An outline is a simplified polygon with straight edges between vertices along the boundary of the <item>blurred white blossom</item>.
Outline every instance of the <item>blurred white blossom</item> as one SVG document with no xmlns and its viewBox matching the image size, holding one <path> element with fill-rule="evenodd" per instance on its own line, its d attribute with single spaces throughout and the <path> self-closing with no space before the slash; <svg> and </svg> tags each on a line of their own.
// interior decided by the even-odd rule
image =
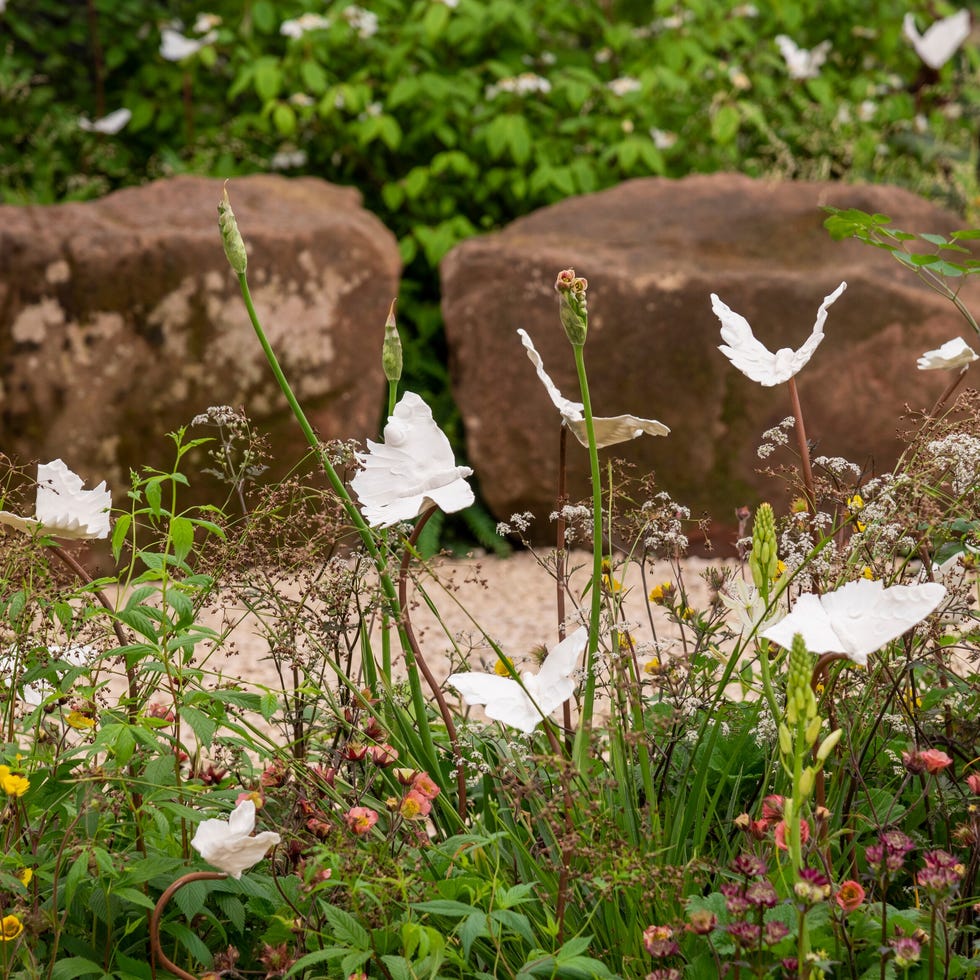
<svg viewBox="0 0 980 980">
<path fill-rule="evenodd" d="M 302 167 L 306 164 L 308 157 L 306 151 L 301 149 L 295 149 L 293 150 L 281 150 L 274 153 L 270 160 L 269 165 L 272 170 L 288 170 Z"/>
<path fill-rule="evenodd" d="M 641 90 L 642 86 L 640 81 L 635 78 L 627 76 L 621 76 L 607 83 L 607 88 L 616 95 L 621 97 Z"/>
<path fill-rule="evenodd" d="M 197 53 L 204 47 L 214 42 L 217 38 L 217 32 L 213 30 L 198 38 L 188 38 L 172 27 L 164 27 L 161 31 L 161 42 L 159 53 L 166 60 L 173 62 L 180 62 Z"/>
<path fill-rule="evenodd" d="M 788 73 L 791 78 L 797 80 L 804 80 L 818 77 L 820 68 L 824 63 L 831 48 L 831 42 L 827 39 L 809 50 L 801 48 L 789 37 L 783 34 L 775 36 L 775 41 L 786 64 Z"/>
<path fill-rule="evenodd" d="M 669 149 L 677 143 L 678 137 L 676 133 L 659 129 L 655 127 L 650 129 L 649 133 L 650 137 L 657 149 L 664 150 Z"/>
<path fill-rule="evenodd" d="M 342 10 L 342 16 L 355 31 L 360 38 L 365 39 L 369 38 L 377 33 L 379 25 L 377 14 L 353 4 Z"/>
<path fill-rule="evenodd" d="M 533 93 L 540 93 L 545 94 L 551 91 L 551 83 L 545 78 L 532 72 L 525 72 L 517 76 L 502 78 L 485 89 L 485 98 L 490 101 L 502 92 L 524 96 Z"/>
<path fill-rule="evenodd" d="M 195 34 L 202 35 L 220 26 L 222 22 L 221 16 L 211 13 L 201 12 L 196 18 L 192 29 Z"/>
<path fill-rule="evenodd" d="M 106 135 L 113 135 L 119 132 L 128 124 L 132 117 L 132 112 L 127 108 L 121 108 L 94 121 L 89 120 L 86 116 L 80 117 L 78 121 L 79 128 L 87 132 L 94 132 Z"/>
<path fill-rule="evenodd" d="M 963 9 L 952 15 L 935 22 L 921 36 L 916 26 L 914 15 L 910 12 L 906 13 L 903 22 L 903 31 L 922 61 L 929 67 L 937 71 L 953 56 L 970 34 L 971 28 L 971 18 L 968 9 Z"/>
<path fill-rule="evenodd" d="M 296 40 L 309 31 L 327 29 L 330 25 L 330 19 L 314 13 L 306 13 L 297 18 L 283 21 L 280 27 L 280 34 Z"/>
</svg>

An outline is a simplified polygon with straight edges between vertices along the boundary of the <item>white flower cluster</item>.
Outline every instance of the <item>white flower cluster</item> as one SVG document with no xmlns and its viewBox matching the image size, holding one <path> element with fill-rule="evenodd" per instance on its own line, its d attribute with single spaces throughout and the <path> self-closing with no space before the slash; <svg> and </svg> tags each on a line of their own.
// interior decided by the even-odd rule
<svg viewBox="0 0 980 980">
<path fill-rule="evenodd" d="M 343 10 L 342 15 L 360 38 L 367 39 L 373 36 L 378 32 L 379 22 L 377 15 L 370 11 L 353 4 Z"/>
<path fill-rule="evenodd" d="M 306 13 L 296 18 L 283 21 L 280 27 L 280 34 L 291 39 L 298 39 L 308 32 L 315 30 L 324 30 L 328 28 L 331 22 L 329 18 L 313 13 Z"/>
<path fill-rule="evenodd" d="M 787 416 L 778 425 L 763 432 L 762 441 L 757 450 L 757 454 L 760 459 L 766 459 L 779 447 L 788 444 L 788 431 L 794 427 L 796 419 L 792 416 Z"/>
<path fill-rule="evenodd" d="M 965 433 L 953 433 L 939 440 L 928 443 L 926 448 L 928 452 L 941 467 L 948 472 L 952 490 L 956 495 L 964 494 L 975 487 L 980 471 L 980 439 Z"/>
<path fill-rule="evenodd" d="M 640 91 L 642 87 L 641 83 L 638 79 L 628 76 L 621 76 L 609 82 L 606 87 L 614 94 L 620 97 Z"/>
<path fill-rule="evenodd" d="M 549 520 L 553 522 L 557 521 L 560 515 L 566 522 L 566 526 L 564 535 L 565 543 L 570 544 L 580 536 L 586 540 L 591 539 L 593 528 L 593 516 L 590 508 L 583 505 L 564 505 L 560 511 L 552 511 L 549 516 Z"/>
<path fill-rule="evenodd" d="M 499 522 L 497 525 L 497 533 L 502 536 L 513 534 L 522 534 L 526 533 L 534 519 L 534 514 L 530 511 L 526 511 L 512 514 L 510 518 L 509 522 Z"/>
<path fill-rule="evenodd" d="M 654 501 L 645 501 L 640 510 L 647 512 L 655 510 L 659 513 L 651 519 L 651 527 L 643 542 L 644 547 L 649 551 L 658 551 L 674 553 L 685 553 L 689 545 L 688 537 L 683 533 L 683 521 L 690 519 L 690 509 L 677 503 L 664 491 L 655 495 Z"/>
<path fill-rule="evenodd" d="M 550 92 L 552 87 L 549 80 L 533 72 L 524 72 L 517 76 L 502 78 L 485 89 L 485 98 L 489 101 L 494 99 L 501 93 L 515 94 L 520 96 L 524 96 L 536 93 L 546 94 Z"/>
<path fill-rule="evenodd" d="M 841 457 L 816 456 L 812 461 L 814 466 L 825 470 L 837 479 L 846 481 L 851 479 L 855 480 L 860 478 L 862 471 L 860 466 Z"/>
</svg>

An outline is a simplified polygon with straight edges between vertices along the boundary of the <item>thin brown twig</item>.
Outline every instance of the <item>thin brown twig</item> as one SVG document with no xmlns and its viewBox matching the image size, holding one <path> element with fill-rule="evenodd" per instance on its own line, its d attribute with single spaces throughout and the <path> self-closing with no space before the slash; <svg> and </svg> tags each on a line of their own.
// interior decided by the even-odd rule
<svg viewBox="0 0 980 980">
<path fill-rule="evenodd" d="M 427 664 L 423 656 L 412 626 L 407 600 L 407 591 L 408 569 L 420 533 L 437 508 L 433 507 L 422 514 L 407 542 L 400 566 L 399 581 L 399 602 L 403 627 L 415 661 L 431 690 L 439 708 L 452 747 L 456 772 L 458 801 L 458 812 L 461 820 L 465 821 L 467 812 L 466 778 L 457 735 L 451 712 L 439 684 Z"/>
</svg>

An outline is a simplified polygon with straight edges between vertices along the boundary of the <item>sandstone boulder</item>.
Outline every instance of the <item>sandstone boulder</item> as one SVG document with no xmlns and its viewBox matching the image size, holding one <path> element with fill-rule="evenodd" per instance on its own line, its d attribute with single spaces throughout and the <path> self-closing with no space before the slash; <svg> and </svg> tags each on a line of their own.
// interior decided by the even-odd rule
<svg viewBox="0 0 980 980">
<path fill-rule="evenodd" d="M 898 188 L 826 183 L 773 183 L 726 175 L 637 179 L 600 193 L 573 198 L 516 221 L 500 232 L 464 242 L 442 262 L 443 309 L 452 359 L 455 395 L 465 423 L 469 458 L 488 504 L 500 519 L 527 509 L 538 515 L 538 534 L 551 537 L 546 515 L 554 509 L 559 418 L 514 332 L 527 329 L 553 378 L 566 397 L 579 399 L 572 352 L 559 322 L 554 279 L 567 266 L 589 280 L 590 331 L 585 350 L 594 411 L 606 416 L 628 413 L 658 419 L 673 429 L 669 438 L 643 437 L 605 451 L 655 471 L 659 485 L 693 510 L 731 528 L 736 506 L 778 499 L 782 488 L 758 473 L 760 434 L 792 413 L 787 387 L 763 388 L 738 373 L 718 350 L 720 325 L 710 306 L 712 291 L 749 320 L 758 338 L 770 348 L 797 347 L 809 336 L 821 299 L 846 279 L 848 290 L 830 309 L 825 340 L 797 379 L 809 435 L 820 455 L 841 456 L 879 472 L 893 463 L 902 447 L 896 433 L 903 407 L 929 408 L 950 380 L 947 373 L 916 370 L 916 357 L 956 335 L 976 347 L 976 337 L 950 302 L 931 292 L 889 254 L 854 241 L 834 242 L 823 227 L 825 205 L 884 213 L 909 231 L 946 233 L 964 225 L 962 219 Z M 587 495 L 587 454 L 570 438 L 571 493 Z M 960 295 L 980 312 L 980 292 L 971 281 Z M 768 463 L 794 461 L 785 448 Z"/>
<path fill-rule="evenodd" d="M 297 463 L 307 447 L 265 362 L 220 242 L 216 212 L 223 181 L 194 177 L 179 177 L 111 194 L 101 200 L 44 207 L 0 207 L 0 449 L 23 460 L 61 457 L 89 482 L 107 478 L 117 495 L 129 487 L 129 467 L 172 465 L 174 453 L 166 435 L 213 405 L 240 407 L 271 437 L 275 459 L 283 469 Z M 397 290 L 401 263 L 394 235 L 360 205 L 359 193 L 314 179 L 259 175 L 235 179 L 228 189 L 249 249 L 249 283 L 259 316 L 302 405 L 322 439 L 375 434 L 385 387 L 379 353 L 387 307 Z M 214 435 L 213 430 L 191 429 L 188 437 Z"/>
</svg>

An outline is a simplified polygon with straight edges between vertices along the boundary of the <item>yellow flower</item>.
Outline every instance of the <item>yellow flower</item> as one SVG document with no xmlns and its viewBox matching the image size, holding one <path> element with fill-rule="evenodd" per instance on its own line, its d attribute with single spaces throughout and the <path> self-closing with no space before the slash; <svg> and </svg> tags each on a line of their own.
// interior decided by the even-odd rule
<svg viewBox="0 0 980 980">
<path fill-rule="evenodd" d="M 11 941 L 17 938 L 23 932 L 24 926 L 17 916 L 12 914 L 4 917 L 0 921 L 0 941 L 5 942 Z"/>
<path fill-rule="evenodd" d="M 649 594 L 649 600 L 654 603 L 663 605 L 670 604 L 674 596 L 675 588 L 672 582 L 668 581 L 664 582 L 654 587 Z"/>
<path fill-rule="evenodd" d="M 77 730 L 87 730 L 95 727 L 95 720 L 83 714 L 77 710 L 71 710 L 65 718 L 67 724 L 71 727 Z"/>
<path fill-rule="evenodd" d="M 25 887 L 29 885 L 33 877 L 33 869 L 29 867 L 25 867 L 18 872 L 17 876 Z"/>
<path fill-rule="evenodd" d="M 26 793 L 30 785 L 29 780 L 25 777 L 11 773 L 10 768 L 4 765 L 0 765 L 0 788 L 7 795 L 20 797 Z"/>
<path fill-rule="evenodd" d="M 865 565 L 862 570 L 862 577 L 869 580 L 874 580 L 875 577 L 872 568 L 869 566 Z"/>
<path fill-rule="evenodd" d="M 684 620 L 689 620 L 695 617 L 696 613 L 695 609 L 689 606 L 688 606 L 683 609 L 681 616 Z"/>
<path fill-rule="evenodd" d="M 786 569 L 786 565 L 784 561 L 780 559 L 777 559 L 776 567 L 776 571 L 774 575 L 772 580 L 776 581 L 785 573 Z"/>
<path fill-rule="evenodd" d="M 659 672 L 661 665 L 659 657 L 655 657 L 645 663 L 644 668 L 644 673 L 653 674 Z"/>
<path fill-rule="evenodd" d="M 501 654 L 494 667 L 494 673 L 503 677 L 512 677 L 511 671 L 507 668 L 513 669 L 513 662 L 508 658 L 502 655 Z"/>
<path fill-rule="evenodd" d="M 855 494 L 847 499 L 848 517 L 854 518 L 854 522 L 856 527 L 859 532 L 865 531 L 865 523 L 857 519 L 857 514 L 864 506 L 863 498 L 859 494 Z"/>
</svg>

